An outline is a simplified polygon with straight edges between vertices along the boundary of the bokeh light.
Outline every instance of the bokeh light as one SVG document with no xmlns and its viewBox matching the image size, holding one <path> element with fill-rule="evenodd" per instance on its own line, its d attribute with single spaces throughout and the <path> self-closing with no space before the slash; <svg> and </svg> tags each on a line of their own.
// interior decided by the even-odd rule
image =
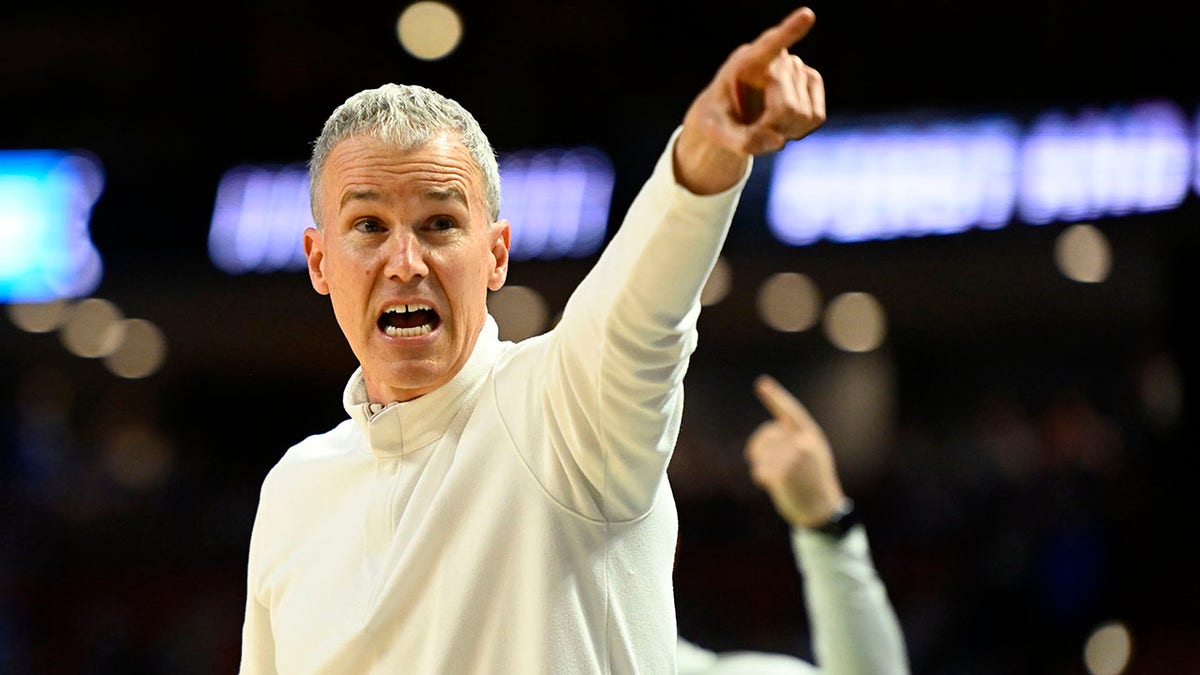
<svg viewBox="0 0 1200 675">
<path fill-rule="evenodd" d="M 12 303 L 7 306 L 7 312 L 12 323 L 22 330 L 33 333 L 48 333 L 58 329 L 67 318 L 73 301 L 66 299 L 57 299 L 46 302 L 26 303 Z"/>
<path fill-rule="evenodd" d="M 798 332 L 807 330 L 816 324 L 820 315 L 821 297 L 815 283 L 806 275 L 793 272 L 783 272 L 771 276 L 760 286 L 757 297 L 757 306 L 760 317 L 767 325 L 781 332 Z"/>
<path fill-rule="evenodd" d="M 899 404 L 896 393 L 897 388 L 895 367 L 889 355 L 881 349 L 867 354 L 837 354 L 812 372 L 811 392 L 805 397 L 810 403 L 811 411 L 825 431 L 835 451 L 839 475 L 850 490 L 863 493 L 886 472 L 889 455 L 892 447 L 891 434 L 896 425 Z"/>
<path fill-rule="evenodd" d="M 109 325 L 110 334 L 105 340 L 117 343 L 116 348 L 105 357 L 105 366 L 115 375 L 129 379 L 137 379 L 146 377 L 158 371 L 164 362 L 166 354 L 166 340 L 158 326 L 148 320 L 135 318 L 117 322 Z"/>
<path fill-rule="evenodd" d="M 413 56 L 419 59 L 432 61 L 444 58 L 456 49 L 462 38 L 463 28 L 459 15 L 452 7 L 442 2 L 428 1 L 414 2 L 405 8 L 398 19 L 396 28 L 398 38 L 402 47 Z"/>
<path fill-rule="evenodd" d="M 69 317 L 59 330 L 60 339 L 67 350 L 73 354 L 86 358 L 93 358 L 105 356 L 113 351 L 118 346 L 121 335 L 110 330 L 110 326 L 123 318 L 121 310 L 112 302 L 105 299 L 92 297 L 82 300 L 76 304 Z"/>
<path fill-rule="evenodd" d="M 1132 639 L 1128 629 L 1123 623 L 1114 621 L 1102 624 L 1089 636 L 1085 644 L 1083 656 L 1089 675 L 1120 675 L 1128 666 L 1132 652 Z"/>
<path fill-rule="evenodd" d="M 1183 378 L 1176 360 L 1170 353 L 1158 352 L 1147 356 L 1135 369 L 1135 387 L 1143 412 L 1147 419 L 1157 430 L 1168 430 L 1178 424 L 1183 413 L 1185 390 Z"/>
<path fill-rule="evenodd" d="M 103 270 L 103 262 L 89 232 L 91 212 L 103 189 L 104 171 L 98 158 L 86 151 L 38 150 L 11 150 L 0 148 L 0 301 L 34 302 L 87 295 L 99 285 Z"/>
<path fill-rule="evenodd" d="M 1084 283 L 1098 283 L 1107 279 L 1112 268 L 1112 257 L 1111 248 L 1107 239 L 1096 227 L 1090 224 L 1076 224 L 1064 230 L 1055 241 L 1054 254 L 1056 264 L 1063 275 L 1072 280 Z"/>
<path fill-rule="evenodd" d="M 102 451 L 102 465 L 110 477 L 119 484 L 130 490 L 142 492 L 160 488 L 166 484 L 174 467 L 177 452 L 170 438 L 144 424 L 129 423 L 112 430 L 104 440 Z"/>
<path fill-rule="evenodd" d="M 848 292 L 835 297 L 829 304 L 825 312 L 824 327 L 827 338 L 838 348 L 850 352 L 868 352 L 877 349 L 883 342 L 886 335 L 886 318 L 882 306 L 874 296 L 861 292 Z"/>
</svg>

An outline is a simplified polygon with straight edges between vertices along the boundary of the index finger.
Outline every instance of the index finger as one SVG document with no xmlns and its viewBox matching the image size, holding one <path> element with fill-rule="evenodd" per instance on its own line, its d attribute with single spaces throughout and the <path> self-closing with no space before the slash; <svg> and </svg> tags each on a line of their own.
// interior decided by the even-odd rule
<svg viewBox="0 0 1200 675">
<path fill-rule="evenodd" d="M 752 62 L 759 65 L 765 66 L 783 50 L 787 49 L 804 37 L 810 30 L 815 22 L 815 14 L 809 7 L 802 7 L 793 11 L 778 24 L 762 32 L 753 42 L 749 44 L 747 58 Z"/>
<path fill-rule="evenodd" d="M 755 391 L 759 399 L 767 409 L 777 420 L 791 423 L 800 428 L 805 428 L 813 424 L 812 418 L 803 404 L 775 379 L 768 375 L 760 375 L 755 381 Z"/>
</svg>

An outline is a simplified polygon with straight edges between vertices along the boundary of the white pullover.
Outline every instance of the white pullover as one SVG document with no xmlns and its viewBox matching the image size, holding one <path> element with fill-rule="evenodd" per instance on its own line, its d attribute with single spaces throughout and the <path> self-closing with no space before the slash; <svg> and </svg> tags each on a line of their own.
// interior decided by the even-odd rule
<svg viewBox="0 0 1200 675">
<path fill-rule="evenodd" d="M 250 544 L 241 673 L 328 673 L 419 675 L 673 674 L 677 637 L 671 577 L 678 518 L 665 473 L 680 427 L 685 369 L 696 346 L 700 292 L 724 241 L 749 169 L 736 186 L 718 195 L 696 196 L 675 183 L 671 159 L 677 128 L 618 232 L 568 302 L 560 322 L 548 333 L 516 343 L 500 341 L 490 316 L 467 363 L 452 381 L 425 396 L 373 412 L 359 371 L 352 376 L 342 397 L 350 419 L 289 449 L 264 480 Z"/>
</svg>

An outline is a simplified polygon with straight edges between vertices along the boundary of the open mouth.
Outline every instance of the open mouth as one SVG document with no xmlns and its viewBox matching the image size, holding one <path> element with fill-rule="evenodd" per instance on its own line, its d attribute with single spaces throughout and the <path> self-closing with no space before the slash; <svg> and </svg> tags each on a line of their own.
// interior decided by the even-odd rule
<svg viewBox="0 0 1200 675">
<path fill-rule="evenodd" d="M 390 307 L 382 313 L 378 321 L 379 328 L 388 336 L 401 337 L 412 337 L 426 334 L 434 330 L 440 322 L 440 318 L 436 311 L 427 305 L 421 304 L 407 304 Z"/>
</svg>

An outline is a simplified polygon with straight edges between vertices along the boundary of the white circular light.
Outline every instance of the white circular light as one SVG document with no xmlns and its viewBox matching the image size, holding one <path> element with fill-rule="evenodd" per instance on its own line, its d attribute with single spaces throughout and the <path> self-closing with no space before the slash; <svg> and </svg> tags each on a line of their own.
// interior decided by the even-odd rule
<svg viewBox="0 0 1200 675">
<path fill-rule="evenodd" d="M 111 325 L 109 330 L 119 337 L 118 346 L 105 357 L 105 366 L 115 375 L 129 379 L 138 379 L 146 377 L 158 371 L 165 359 L 166 351 L 166 342 L 161 330 L 153 323 L 144 319 L 128 319 Z"/>
<path fill-rule="evenodd" d="M 760 286 L 757 296 L 757 307 L 760 316 L 765 323 L 776 330 L 783 332 L 798 332 L 807 330 L 817 323 L 820 313 L 820 294 L 814 282 L 805 275 L 793 272 L 783 272 L 771 276 Z"/>
<path fill-rule="evenodd" d="M 868 352 L 877 349 L 883 342 L 886 332 L 886 318 L 881 304 L 871 294 L 859 292 L 848 292 L 838 296 L 830 302 L 825 314 L 824 327 L 827 338 L 838 348 L 850 352 Z"/>
<path fill-rule="evenodd" d="M 1094 225 L 1084 224 L 1076 224 L 1064 230 L 1055 241 L 1054 255 L 1057 266 L 1063 275 L 1072 280 L 1084 283 L 1098 283 L 1107 279 L 1112 268 L 1112 251 L 1107 239 Z"/>
<path fill-rule="evenodd" d="M 1084 661 L 1090 675 L 1119 675 L 1124 672 L 1128 665 L 1132 651 L 1132 640 L 1129 632 L 1125 625 L 1119 622 L 1108 622 L 1098 627 L 1087 639 L 1084 649 Z"/>
<path fill-rule="evenodd" d="M 7 310 L 10 319 L 19 329 L 33 333 L 47 333 L 58 329 L 67 318 L 71 307 L 70 301 L 62 299 L 45 302 L 31 303 L 14 303 L 8 305 Z"/>
<path fill-rule="evenodd" d="M 67 350 L 76 355 L 86 358 L 94 358 L 104 356 L 115 350 L 120 341 L 120 331 L 110 330 L 111 326 L 121 321 L 123 317 L 120 309 L 113 302 L 99 298 L 88 298 L 78 302 L 67 321 L 59 328 L 60 339 Z"/>
<path fill-rule="evenodd" d="M 408 5 L 403 11 L 397 21 L 397 36 L 403 48 L 416 58 L 429 61 L 441 59 L 450 54 L 460 43 L 463 31 L 461 19 L 455 10 L 445 3 L 432 1 L 420 1 Z"/>
</svg>

